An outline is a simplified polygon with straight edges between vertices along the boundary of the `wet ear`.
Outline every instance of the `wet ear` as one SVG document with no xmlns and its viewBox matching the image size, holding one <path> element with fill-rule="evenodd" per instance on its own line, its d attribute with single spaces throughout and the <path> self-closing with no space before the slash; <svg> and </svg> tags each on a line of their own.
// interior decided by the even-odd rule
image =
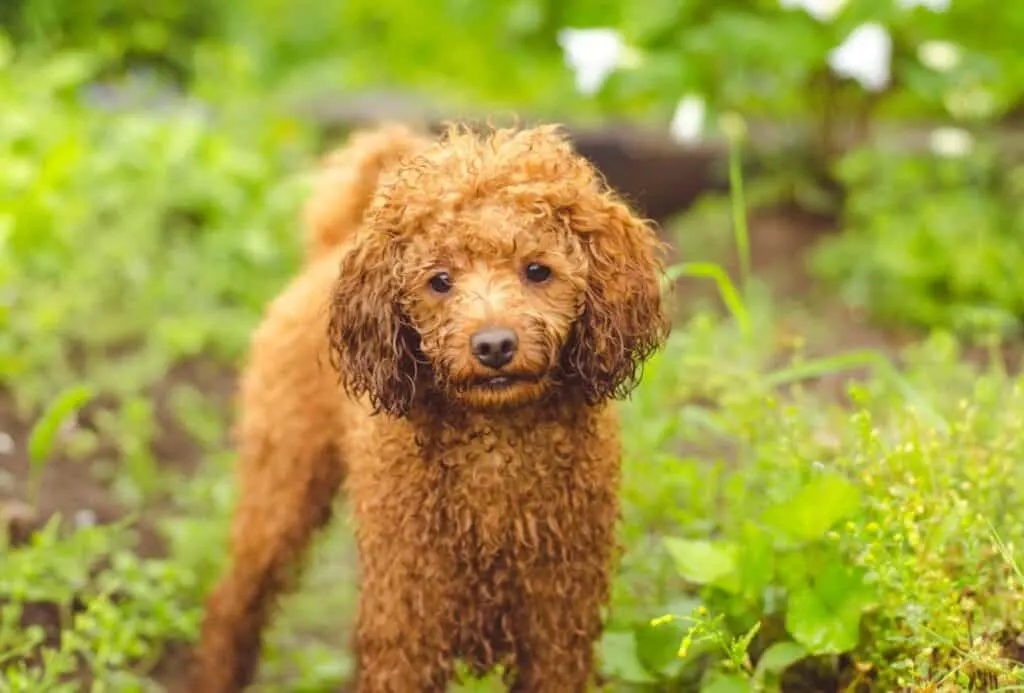
<svg viewBox="0 0 1024 693">
<path fill-rule="evenodd" d="M 587 285 L 582 313 L 576 321 L 564 354 L 564 366 L 571 379 L 581 387 L 588 401 L 594 403 L 611 398 L 622 398 L 629 394 L 640 381 L 643 362 L 664 343 L 669 330 L 661 293 L 662 255 L 664 246 L 649 223 L 633 214 L 625 205 L 606 192 L 572 210 L 570 224 L 580 239 L 588 260 Z"/>
<path fill-rule="evenodd" d="M 397 416 L 406 413 L 415 396 L 418 368 L 419 338 L 400 307 L 400 251 L 397 242 L 391 234 L 371 226 L 360 231 L 355 243 L 343 256 L 332 299 L 329 329 L 332 363 L 338 371 L 341 384 L 351 396 L 368 396 L 375 411 L 384 411 Z"/>
</svg>

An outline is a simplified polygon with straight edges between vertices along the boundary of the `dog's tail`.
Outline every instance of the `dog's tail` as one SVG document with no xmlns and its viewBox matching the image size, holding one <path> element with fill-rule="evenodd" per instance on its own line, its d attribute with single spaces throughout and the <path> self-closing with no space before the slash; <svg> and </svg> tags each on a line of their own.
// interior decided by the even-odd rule
<svg viewBox="0 0 1024 693">
<path fill-rule="evenodd" d="M 329 252 L 353 233 L 362 222 L 363 216 L 372 198 L 382 171 L 405 156 L 422 147 L 426 140 L 408 127 L 398 124 L 387 124 L 375 129 L 357 131 L 350 136 L 346 144 L 324 156 L 311 196 L 305 206 L 303 216 L 307 230 L 306 245 L 306 260 L 314 260 Z"/>
</svg>

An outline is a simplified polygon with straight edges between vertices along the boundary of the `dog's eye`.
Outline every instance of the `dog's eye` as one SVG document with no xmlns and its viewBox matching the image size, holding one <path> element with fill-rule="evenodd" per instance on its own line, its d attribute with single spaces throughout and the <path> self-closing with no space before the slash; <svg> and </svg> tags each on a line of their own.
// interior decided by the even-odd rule
<svg viewBox="0 0 1024 693">
<path fill-rule="evenodd" d="M 452 287 L 452 283 L 450 275 L 446 272 L 440 272 L 431 278 L 428 283 L 431 289 L 435 292 L 441 294 L 448 293 Z"/>
<path fill-rule="evenodd" d="M 548 267 L 539 263 L 534 262 L 527 265 L 525 269 L 525 277 L 531 282 L 538 283 L 542 283 L 551 277 L 551 269 Z"/>
</svg>

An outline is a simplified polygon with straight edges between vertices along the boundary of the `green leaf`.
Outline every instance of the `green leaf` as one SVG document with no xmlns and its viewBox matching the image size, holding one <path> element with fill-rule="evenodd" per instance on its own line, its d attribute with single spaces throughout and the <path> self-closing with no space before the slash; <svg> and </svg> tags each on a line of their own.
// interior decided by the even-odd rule
<svg viewBox="0 0 1024 693">
<path fill-rule="evenodd" d="M 70 415 L 78 410 L 88 402 L 93 396 L 92 390 L 85 386 L 76 386 L 65 391 L 52 401 L 32 429 L 28 443 L 29 458 L 33 469 L 43 465 L 49 458 L 61 425 Z"/>
<path fill-rule="evenodd" d="M 671 537 L 666 537 L 663 541 L 681 576 L 693 583 L 705 585 L 714 584 L 728 588 L 735 581 L 737 568 L 736 547 L 732 542 L 715 542 L 704 540 L 689 540 Z"/>
<path fill-rule="evenodd" d="M 859 636 L 859 628 L 860 612 L 849 609 L 834 609 L 823 603 L 813 589 L 808 588 L 791 594 L 786 619 L 786 627 L 797 641 L 801 642 L 814 654 L 842 653 L 853 649 L 857 644 Z"/>
<path fill-rule="evenodd" d="M 665 273 L 666 286 L 682 277 L 707 278 L 713 280 L 717 286 L 723 302 L 745 336 L 751 334 L 751 322 L 749 313 L 738 289 L 721 266 L 712 263 L 702 262 L 685 262 L 668 267 Z"/>
<path fill-rule="evenodd" d="M 822 571 L 811 585 L 794 591 L 790 594 L 786 617 L 786 628 L 793 638 L 811 654 L 837 654 L 854 649 L 859 641 L 859 624 L 863 612 L 873 604 L 873 595 L 865 583 L 861 572 L 847 569 L 838 564 L 833 564 Z"/>
<path fill-rule="evenodd" d="M 829 473 L 817 476 L 791 498 L 768 508 L 761 517 L 764 524 L 781 532 L 790 540 L 799 543 L 805 543 L 822 539 L 827 531 L 839 521 L 854 514 L 861 507 L 861 493 L 853 484 L 839 474 Z"/>
<path fill-rule="evenodd" d="M 603 673 L 619 681 L 631 683 L 652 683 L 656 680 L 646 671 L 637 654 L 637 642 L 633 632 L 617 631 L 606 631 L 602 636 L 599 647 L 601 666 Z"/>
<path fill-rule="evenodd" d="M 680 645 L 687 631 L 685 624 L 678 619 L 673 618 L 665 621 L 659 621 L 655 624 L 647 623 L 637 628 L 635 632 L 636 649 L 639 660 L 647 670 L 661 675 L 668 666 L 675 663 L 678 658 Z"/>
<path fill-rule="evenodd" d="M 744 550 L 737 552 L 737 571 L 739 588 L 746 600 L 755 601 L 760 599 L 764 591 L 772 581 L 775 574 L 775 554 L 771 538 L 767 532 L 752 522 L 746 522 L 740 534 L 740 544 Z"/>
<path fill-rule="evenodd" d="M 763 678 L 766 674 L 779 675 L 791 665 L 807 656 L 807 650 L 798 643 L 790 641 L 774 643 L 763 652 L 757 663 L 755 674 L 758 678 Z"/>
<path fill-rule="evenodd" d="M 749 680 L 742 676 L 737 674 L 732 674 L 712 673 L 701 686 L 701 693 L 750 693 L 754 690 Z"/>
</svg>

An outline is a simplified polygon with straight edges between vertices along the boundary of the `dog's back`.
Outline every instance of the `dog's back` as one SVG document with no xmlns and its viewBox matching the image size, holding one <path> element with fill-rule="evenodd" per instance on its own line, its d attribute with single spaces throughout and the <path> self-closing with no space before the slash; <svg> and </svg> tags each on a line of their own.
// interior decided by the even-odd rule
<svg viewBox="0 0 1024 693">
<path fill-rule="evenodd" d="M 372 198 L 382 172 L 425 144 L 426 140 L 406 127 L 395 124 L 372 130 L 355 132 L 344 146 L 332 151 L 324 158 L 311 195 L 304 209 L 304 219 L 307 227 L 306 250 L 307 261 L 315 261 L 349 238 L 361 224 L 363 215 Z"/>
</svg>

